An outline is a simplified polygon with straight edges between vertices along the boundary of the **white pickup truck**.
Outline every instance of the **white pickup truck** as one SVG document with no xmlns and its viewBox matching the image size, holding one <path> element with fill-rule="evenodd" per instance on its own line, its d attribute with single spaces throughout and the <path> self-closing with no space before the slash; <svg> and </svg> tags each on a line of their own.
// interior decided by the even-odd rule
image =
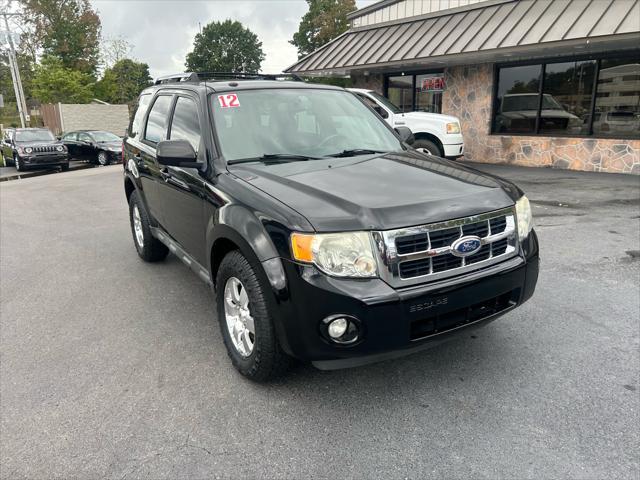
<svg viewBox="0 0 640 480">
<path fill-rule="evenodd" d="M 413 133 L 416 140 L 412 147 L 436 156 L 451 158 L 456 158 L 462 156 L 464 151 L 464 146 L 459 119 L 453 116 L 424 112 L 410 112 L 404 113 L 388 99 L 374 91 L 365 89 L 350 88 L 348 90 L 356 94 L 375 110 L 392 128 L 406 125 Z"/>
</svg>

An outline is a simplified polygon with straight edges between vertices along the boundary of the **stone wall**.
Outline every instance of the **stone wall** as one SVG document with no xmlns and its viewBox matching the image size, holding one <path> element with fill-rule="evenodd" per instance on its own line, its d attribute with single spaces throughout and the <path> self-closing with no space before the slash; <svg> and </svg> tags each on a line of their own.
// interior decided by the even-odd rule
<svg viewBox="0 0 640 480">
<path fill-rule="evenodd" d="M 454 115 L 460 118 L 465 142 L 465 159 L 486 163 L 505 163 L 526 166 L 536 166 L 616 173 L 631 173 L 640 174 L 640 140 L 628 140 L 496 135 L 490 135 L 491 125 L 491 107 L 493 91 L 493 65 L 485 65 L 453 67 L 446 70 L 446 89 L 443 96 L 443 113 Z"/>
</svg>

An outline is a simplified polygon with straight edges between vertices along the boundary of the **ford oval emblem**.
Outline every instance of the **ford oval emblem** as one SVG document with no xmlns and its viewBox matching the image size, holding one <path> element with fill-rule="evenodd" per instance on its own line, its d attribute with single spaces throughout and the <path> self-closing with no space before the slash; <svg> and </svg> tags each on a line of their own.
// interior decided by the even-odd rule
<svg viewBox="0 0 640 480">
<path fill-rule="evenodd" d="M 481 239 L 476 236 L 465 236 L 452 243 L 451 247 L 451 253 L 456 256 L 461 257 L 465 257 L 473 254 L 477 252 L 481 249 L 482 245 Z"/>
</svg>

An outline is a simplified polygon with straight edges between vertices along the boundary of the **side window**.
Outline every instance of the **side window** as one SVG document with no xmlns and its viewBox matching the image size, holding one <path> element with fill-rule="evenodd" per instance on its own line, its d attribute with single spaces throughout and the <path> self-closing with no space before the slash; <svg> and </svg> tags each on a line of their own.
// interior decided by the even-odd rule
<svg viewBox="0 0 640 480">
<path fill-rule="evenodd" d="M 134 138 L 138 136 L 140 130 L 141 124 L 148 107 L 150 101 L 152 96 L 149 92 L 146 94 L 142 94 L 139 98 L 138 103 L 135 114 L 132 120 L 129 130 L 129 137 Z"/>
<path fill-rule="evenodd" d="M 65 135 L 62 139 L 62 140 L 71 141 L 76 141 L 77 139 L 77 133 L 75 132 L 71 133 L 69 133 Z"/>
<path fill-rule="evenodd" d="M 191 144 L 197 153 L 200 149 L 201 134 L 198 113 L 197 105 L 192 99 L 184 97 L 179 97 L 176 104 L 171 125 L 170 136 L 171 140 L 181 139 L 186 140 Z"/>
<path fill-rule="evenodd" d="M 157 98 L 152 107 L 149 114 L 145 131 L 145 140 L 153 143 L 157 143 L 166 139 L 168 123 L 168 115 L 173 97 L 168 95 L 162 95 Z"/>
<path fill-rule="evenodd" d="M 87 142 L 91 142 L 92 140 L 90 136 L 86 133 L 81 133 L 77 136 L 80 141 Z"/>
</svg>

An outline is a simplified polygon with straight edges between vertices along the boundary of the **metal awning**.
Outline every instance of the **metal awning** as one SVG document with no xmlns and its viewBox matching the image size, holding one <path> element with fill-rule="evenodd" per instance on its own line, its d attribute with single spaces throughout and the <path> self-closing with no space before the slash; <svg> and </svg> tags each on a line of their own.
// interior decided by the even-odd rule
<svg viewBox="0 0 640 480">
<path fill-rule="evenodd" d="M 615 42 L 615 48 L 637 48 L 640 44 L 640 0 L 493 0 L 467 7 L 349 30 L 321 48 L 300 60 L 284 71 L 292 73 L 311 74 L 346 73 L 358 70 L 372 71 L 429 64 L 442 65 L 495 61 L 502 58 L 542 53 L 553 47 L 553 55 L 565 51 L 576 54 L 581 51 L 610 50 Z"/>
</svg>

